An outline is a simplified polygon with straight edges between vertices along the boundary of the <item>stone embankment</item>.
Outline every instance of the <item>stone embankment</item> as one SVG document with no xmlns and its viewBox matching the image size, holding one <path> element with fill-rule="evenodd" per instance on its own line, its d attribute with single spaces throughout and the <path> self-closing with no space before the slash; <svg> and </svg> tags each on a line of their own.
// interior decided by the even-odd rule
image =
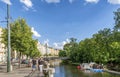
<svg viewBox="0 0 120 77">
<path fill-rule="evenodd" d="M 106 69 L 103 71 L 110 73 L 120 75 L 120 72 L 110 70 Z"/>
</svg>

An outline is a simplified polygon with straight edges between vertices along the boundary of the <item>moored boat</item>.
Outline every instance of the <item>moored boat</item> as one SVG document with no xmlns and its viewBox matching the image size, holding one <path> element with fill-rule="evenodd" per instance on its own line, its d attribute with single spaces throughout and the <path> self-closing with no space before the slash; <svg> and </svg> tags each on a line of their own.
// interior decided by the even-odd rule
<svg viewBox="0 0 120 77">
<path fill-rule="evenodd" d="M 81 66 L 81 69 L 86 70 L 90 70 L 91 69 L 89 65 L 89 63 L 83 63 L 79 66 Z"/>
<path fill-rule="evenodd" d="M 80 65 L 82 70 L 90 70 L 92 72 L 103 72 L 103 67 L 101 65 L 91 62 L 93 63 L 83 63 Z"/>
<path fill-rule="evenodd" d="M 103 69 L 95 69 L 91 68 L 90 71 L 95 72 L 103 72 Z"/>
</svg>

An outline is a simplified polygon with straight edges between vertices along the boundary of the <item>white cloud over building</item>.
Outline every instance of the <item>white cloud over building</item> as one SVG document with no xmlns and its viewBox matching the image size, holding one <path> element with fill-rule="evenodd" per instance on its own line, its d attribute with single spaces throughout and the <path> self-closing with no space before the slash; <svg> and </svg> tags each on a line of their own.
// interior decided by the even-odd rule
<svg viewBox="0 0 120 77">
<path fill-rule="evenodd" d="M 41 35 L 36 31 L 35 30 L 33 26 L 31 29 L 31 31 L 35 37 L 41 37 Z"/>
<path fill-rule="evenodd" d="M 66 40 L 61 42 L 57 42 L 53 43 L 54 48 L 59 49 L 63 49 L 63 47 L 65 44 L 70 42 L 69 38 L 68 40 L 67 38 Z"/>
<path fill-rule="evenodd" d="M 44 46 L 46 43 L 48 47 L 49 45 L 49 39 L 47 39 L 43 42 Z"/>
</svg>

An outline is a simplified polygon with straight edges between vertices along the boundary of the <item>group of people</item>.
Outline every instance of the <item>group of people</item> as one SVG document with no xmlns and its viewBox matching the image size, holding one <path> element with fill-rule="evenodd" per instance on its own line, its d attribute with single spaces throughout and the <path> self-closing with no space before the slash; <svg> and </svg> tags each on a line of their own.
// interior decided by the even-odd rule
<svg viewBox="0 0 120 77">
<path fill-rule="evenodd" d="M 91 68 L 96 69 L 103 69 L 103 63 L 102 65 L 98 64 L 97 64 L 90 65 Z"/>
<path fill-rule="evenodd" d="M 45 60 L 44 62 L 43 58 L 39 58 L 38 60 L 36 59 L 32 59 L 32 71 L 36 70 L 38 66 L 38 70 L 41 72 L 43 72 L 43 66 L 46 65 Z"/>
<path fill-rule="evenodd" d="M 50 77 L 54 77 L 55 69 L 53 67 L 54 65 L 46 58 L 42 59 L 44 58 L 40 58 L 38 59 L 32 59 L 31 64 L 32 62 L 32 71 L 35 71 L 37 68 L 40 72 L 40 73 Z M 43 70 L 43 68 L 44 68 L 44 69 Z"/>
</svg>

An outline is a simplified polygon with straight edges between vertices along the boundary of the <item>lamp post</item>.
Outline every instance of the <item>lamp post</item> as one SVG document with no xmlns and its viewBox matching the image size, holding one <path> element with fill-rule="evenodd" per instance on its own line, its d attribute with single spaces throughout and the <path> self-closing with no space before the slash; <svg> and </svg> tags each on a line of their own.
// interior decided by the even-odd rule
<svg viewBox="0 0 120 77">
<path fill-rule="evenodd" d="M 10 38 L 10 23 L 9 25 L 10 21 L 9 8 L 9 4 L 7 4 L 7 24 L 8 36 L 8 41 L 7 54 L 7 72 L 10 72 L 11 70 L 11 51 Z"/>
<path fill-rule="evenodd" d="M 46 60 L 47 58 L 47 43 L 45 44 L 46 50 Z"/>
</svg>

